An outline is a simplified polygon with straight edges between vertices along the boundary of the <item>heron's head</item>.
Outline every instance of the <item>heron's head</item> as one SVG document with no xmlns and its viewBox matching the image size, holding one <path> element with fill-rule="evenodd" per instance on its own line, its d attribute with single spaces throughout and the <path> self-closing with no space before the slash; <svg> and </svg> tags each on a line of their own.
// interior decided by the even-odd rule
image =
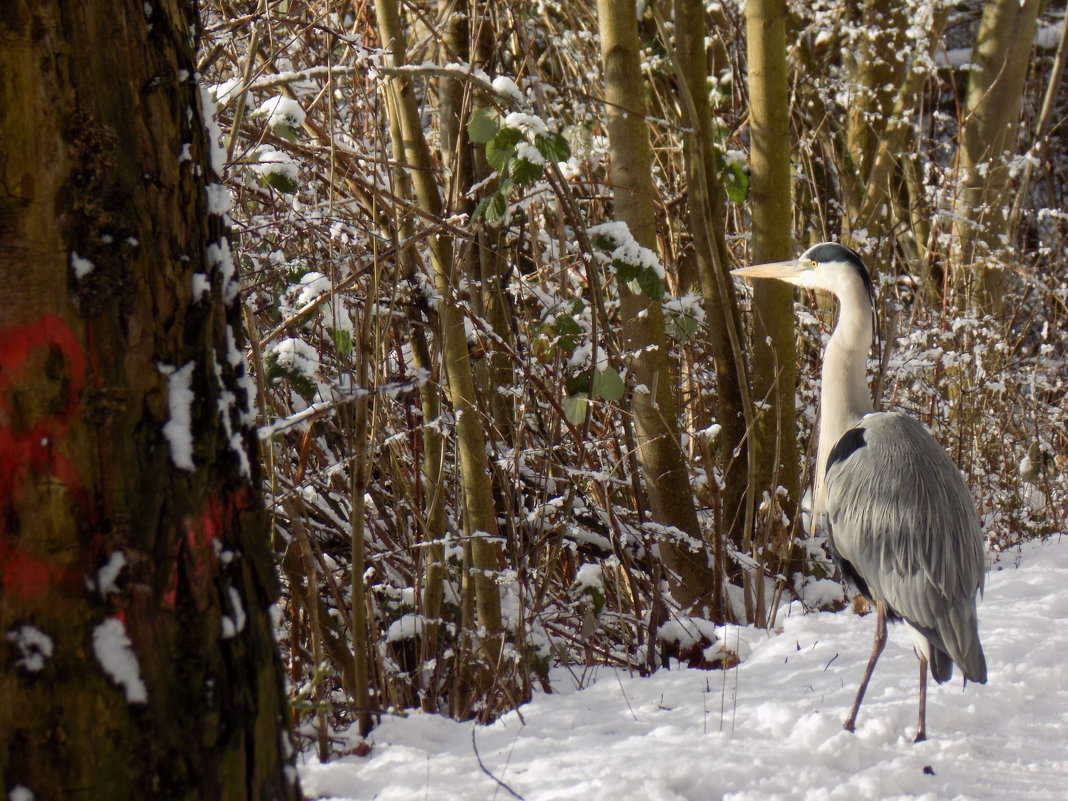
<svg viewBox="0 0 1068 801">
<path fill-rule="evenodd" d="M 855 286 L 859 279 L 870 298 L 874 294 L 870 276 L 859 255 L 849 248 L 837 243 L 821 243 L 809 248 L 795 260 L 756 265 L 733 270 L 732 274 L 749 279 L 764 278 L 776 279 L 804 288 L 826 290 L 840 297 L 847 286 Z"/>
</svg>

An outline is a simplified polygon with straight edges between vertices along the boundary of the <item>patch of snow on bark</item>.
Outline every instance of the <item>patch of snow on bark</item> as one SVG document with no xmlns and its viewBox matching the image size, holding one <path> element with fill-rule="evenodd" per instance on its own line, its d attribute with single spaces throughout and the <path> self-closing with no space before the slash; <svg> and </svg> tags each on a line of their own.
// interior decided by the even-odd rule
<svg viewBox="0 0 1068 801">
<path fill-rule="evenodd" d="M 178 369 L 161 365 L 158 369 L 168 375 L 168 402 L 170 418 L 163 428 L 163 432 L 170 446 L 173 464 L 180 469 L 192 472 L 196 468 L 193 459 L 193 437 L 191 427 L 191 408 L 195 396 L 192 390 L 192 373 L 195 365 L 192 361 Z"/>
<path fill-rule="evenodd" d="M 117 618 L 112 617 L 95 627 L 92 636 L 93 651 L 98 662 L 114 683 L 123 688 L 128 703 L 147 703 L 147 690 L 140 676 L 138 663 L 123 623 Z"/>
<path fill-rule="evenodd" d="M 27 624 L 8 631 L 5 638 L 18 649 L 20 656 L 15 662 L 15 666 L 29 672 L 38 672 L 43 669 L 47 660 L 53 654 L 53 643 L 51 638 L 46 634 L 33 626 Z"/>
</svg>

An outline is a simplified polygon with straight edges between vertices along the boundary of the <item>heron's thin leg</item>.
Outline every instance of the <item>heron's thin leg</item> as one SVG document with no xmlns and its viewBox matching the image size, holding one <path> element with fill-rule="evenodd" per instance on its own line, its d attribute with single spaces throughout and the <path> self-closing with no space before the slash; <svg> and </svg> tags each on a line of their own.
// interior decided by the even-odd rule
<svg viewBox="0 0 1068 801">
<path fill-rule="evenodd" d="M 914 742 L 920 742 L 926 740 L 926 727 L 925 723 L 926 709 L 927 673 L 928 662 L 923 656 L 919 656 L 920 668 L 919 702 L 918 725 L 917 733 Z"/>
<path fill-rule="evenodd" d="M 882 601 L 876 601 L 876 628 L 873 649 L 853 706 L 843 725 L 844 729 L 851 732 L 855 730 L 856 719 L 868 684 L 878 659 L 885 646 L 887 638 L 885 605 Z"/>
</svg>

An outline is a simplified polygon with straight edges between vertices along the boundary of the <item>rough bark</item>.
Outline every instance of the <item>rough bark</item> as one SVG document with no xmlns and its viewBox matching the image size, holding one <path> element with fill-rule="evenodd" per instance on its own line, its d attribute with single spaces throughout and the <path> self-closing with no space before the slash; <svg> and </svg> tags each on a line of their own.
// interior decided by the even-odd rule
<svg viewBox="0 0 1068 801">
<path fill-rule="evenodd" d="M 1003 255 L 1009 245 L 1009 203 L 1008 188 L 1011 178 L 1007 162 L 1015 151 L 1022 95 L 1034 39 L 1040 0 L 993 0 L 985 5 L 976 38 L 964 107 L 960 151 L 960 161 L 963 186 L 956 211 L 958 222 L 955 226 L 959 247 L 958 269 L 954 281 L 959 297 L 975 308 L 996 314 L 1000 311 L 1004 278 Z"/>
<path fill-rule="evenodd" d="M 843 172 L 844 195 L 849 229 L 877 238 L 889 225 L 885 208 L 881 216 L 869 215 L 859 219 L 880 144 L 894 118 L 892 113 L 898 89 L 903 83 L 910 50 L 906 37 L 909 9 L 907 4 L 890 0 L 867 0 L 859 6 L 855 26 L 859 32 L 852 47 L 845 49 L 845 65 L 852 89 L 846 119 L 846 154 L 848 166 Z M 884 192 L 886 188 L 881 180 L 877 186 Z"/>
<path fill-rule="evenodd" d="M 654 522 L 677 528 L 683 538 L 660 540 L 661 554 L 673 575 L 670 585 L 673 597 L 683 608 L 708 607 L 714 578 L 699 527 L 686 465 L 679 445 L 677 420 L 661 303 L 623 287 L 621 291 L 623 337 L 635 386 L 643 388 L 631 392 L 631 411 L 634 418 L 639 459 Z M 635 7 L 624 0 L 597 0 L 598 21 L 605 78 L 607 128 L 609 137 L 615 219 L 626 223 L 639 244 L 656 250 L 654 191 L 651 179 L 651 151 L 646 127 Z"/>
<path fill-rule="evenodd" d="M 21 785 L 41 799 L 296 799 L 299 794 L 289 775 L 280 666 L 266 608 L 276 595 L 251 422 L 254 390 L 245 371 L 238 287 L 218 203 L 225 190 L 213 180 L 193 52 L 194 6 L 183 2 L 64 3 L 57 0 L 5 0 L 0 10 L 0 198 L 0 395 L 0 619 L 7 645 L 0 673 L 0 770 L 6 794 Z M 211 286 L 201 295 L 195 273 Z"/>
<path fill-rule="evenodd" d="M 792 286 L 779 282 L 755 282 L 753 289 L 752 393 L 761 404 L 756 411 L 752 453 L 759 490 L 770 500 L 764 520 L 759 521 L 753 536 L 758 545 L 770 544 L 780 563 L 771 565 L 772 573 L 789 575 L 799 567 L 789 545 L 789 528 L 780 525 L 779 507 L 792 520 L 799 500 L 800 469 L 794 396 L 797 380 Z M 786 0 L 750 0 L 746 6 L 750 113 L 752 234 L 751 251 L 754 264 L 792 259 L 791 150 L 789 96 L 786 56 Z M 756 593 L 756 621 L 765 619 L 763 592 Z M 787 498 L 781 499 L 775 494 L 779 485 L 787 490 Z M 765 552 L 763 547 L 750 550 Z"/>
</svg>

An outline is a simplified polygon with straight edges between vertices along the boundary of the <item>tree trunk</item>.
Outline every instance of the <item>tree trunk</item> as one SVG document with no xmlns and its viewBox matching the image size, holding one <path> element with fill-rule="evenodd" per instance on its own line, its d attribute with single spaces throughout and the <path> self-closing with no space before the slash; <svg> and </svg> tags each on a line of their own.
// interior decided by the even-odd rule
<svg viewBox="0 0 1068 801">
<path fill-rule="evenodd" d="M 203 179 L 212 172 L 190 31 L 197 25 L 189 2 L 64 3 L 57 0 L 5 0 L 0 16 L 0 187 L 0 343 L 0 621 L 8 648 L 0 672 L 0 770 L 6 793 L 21 786 L 40 799 L 295 799 L 280 666 L 266 608 L 276 596 L 251 420 L 254 388 L 246 372 L 238 287 L 221 209 L 227 190 Z"/>
<path fill-rule="evenodd" d="M 856 183 L 847 198 L 848 207 L 847 223 L 853 235 L 864 231 L 865 241 L 872 236 L 882 236 L 896 221 L 890 217 L 898 194 L 894 184 L 896 168 L 900 168 L 901 180 L 908 184 L 913 166 L 901 160 L 914 158 L 908 139 L 915 132 L 914 113 L 930 74 L 923 64 L 933 57 L 935 49 L 941 46 L 941 37 L 950 9 L 949 5 L 931 9 L 929 22 L 918 26 L 925 31 L 926 40 L 913 44 L 926 50 L 927 59 L 911 58 L 909 70 L 898 79 L 897 89 L 891 103 L 881 105 L 873 118 L 882 121 L 879 125 L 879 138 L 873 142 L 874 152 L 862 155 L 852 154 L 853 163 L 863 165 L 862 171 L 853 178 Z M 924 253 L 926 245 L 925 225 L 912 225 L 910 232 L 916 254 Z M 910 191 L 913 206 L 909 213 L 914 214 L 927 203 L 926 199 Z M 863 248 L 864 242 L 853 240 L 849 243 Z"/>
<path fill-rule="evenodd" d="M 977 34 L 965 103 L 960 153 L 961 172 L 964 185 L 958 203 L 956 233 L 959 245 L 959 261 L 954 283 L 960 297 L 976 309 L 996 314 L 1000 312 L 1004 278 L 1004 256 L 1009 246 L 1008 187 L 1011 177 L 1007 161 L 1015 150 L 1022 94 L 1034 41 L 1039 0 L 992 0 L 986 4 Z"/>
<path fill-rule="evenodd" d="M 367 595 L 365 589 L 365 553 L 366 545 L 365 518 L 366 508 L 365 499 L 369 482 L 369 452 L 372 448 L 369 420 L 369 396 L 366 392 L 352 401 L 350 428 L 352 461 L 350 469 L 350 588 L 351 596 L 350 625 L 352 638 L 354 690 L 353 700 L 360 735 L 366 737 L 372 729 L 372 712 L 370 666 L 372 659 L 372 640 L 368 633 Z M 352 367 L 355 386 L 367 389 L 370 385 L 369 355 L 377 352 L 371 325 L 378 298 L 378 277 L 372 279 L 367 301 L 359 320 L 359 328 L 353 331 L 357 339 Z"/>
<path fill-rule="evenodd" d="M 445 233 L 428 236 L 435 287 L 441 298 L 438 314 L 447 385 L 456 421 L 456 433 L 466 531 L 471 540 L 469 573 L 474 587 L 478 623 L 493 636 L 502 630 L 499 590 L 494 577 L 499 569 L 496 545 L 497 525 L 481 415 L 475 404 L 475 386 L 462 312 L 455 297 L 452 240 Z M 421 209 L 435 217 L 441 217 L 443 206 L 410 81 L 404 75 L 395 75 L 388 80 L 391 98 L 389 111 L 402 138 L 394 143 L 397 160 L 413 167 L 409 173 L 417 202 Z M 390 53 L 388 66 L 395 67 L 405 64 L 406 47 L 395 0 L 375 0 L 381 44 Z M 491 649 L 495 636 L 485 642 Z"/>
<path fill-rule="evenodd" d="M 653 521 L 679 530 L 685 537 L 660 542 L 661 553 L 672 574 L 671 591 L 675 600 L 685 609 L 709 606 L 713 577 L 697 518 L 687 469 L 679 444 L 677 421 L 661 303 L 620 286 L 624 345 L 631 355 L 629 365 L 637 389 L 631 393 L 631 410 L 636 424 L 638 452 Z M 597 0 L 602 60 L 605 73 L 607 117 L 612 175 L 614 215 L 617 220 L 626 223 L 638 244 L 656 250 L 656 235 L 651 152 L 646 128 L 635 7 L 624 0 Z"/>
<path fill-rule="evenodd" d="M 780 507 L 792 521 L 799 501 L 800 470 L 795 406 L 796 360 L 792 286 L 778 282 L 757 282 L 753 289 L 752 390 L 755 400 L 762 402 L 756 412 L 752 452 L 759 489 L 768 495 L 766 514 L 753 534 L 756 548 L 749 549 L 758 562 L 767 557 L 766 545 L 779 557 L 779 564 L 770 565 L 772 574 L 790 575 L 800 567 L 790 545 L 790 527 L 780 526 Z M 752 230 L 751 251 L 754 264 L 793 258 L 792 232 L 790 119 L 786 46 L 786 0 L 750 0 L 746 6 L 750 106 Z M 762 583 L 757 584 L 755 620 L 766 619 Z M 780 499 L 775 492 L 780 485 L 786 489 L 788 498 Z"/>
<path fill-rule="evenodd" d="M 847 168 L 843 170 L 844 198 L 850 232 L 862 233 L 864 237 L 878 237 L 888 226 L 887 212 L 858 219 L 869 183 L 879 146 L 894 118 L 892 113 L 898 88 L 903 84 L 907 60 L 912 53 L 905 34 L 910 22 L 908 5 L 890 0 L 867 0 L 861 4 L 855 24 L 859 33 L 855 42 L 856 50 L 845 48 L 844 53 L 851 91 L 846 122 L 846 150 Z"/>
<path fill-rule="evenodd" d="M 441 411 L 440 374 L 432 358 L 421 309 L 428 304 L 417 279 L 416 255 L 413 246 L 402 247 L 400 243 L 414 240 L 414 227 L 410 215 L 402 215 L 396 220 L 383 222 L 386 228 L 385 234 L 393 239 L 396 249 L 400 274 L 417 300 L 408 307 L 409 342 L 414 369 L 424 373 L 426 379 L 419 385 L 422 450 L 421 471 L 423 495 L 422 541 L 427 544 L 423 551 L 423 586 L 421 595 L 422 611 L 427 620 L 427 628 L 421 644 L 422 661 L 438 660 L 446 574 L 444 538 L 446 530 L 446 492 L 443 473 L 444 442 L 439 422 Z M 411 182 L 401 160 L 392 166 L 393 191 L 400 198 L 412 196 Z M 398 114 L 392 112 L 389 116 L 390 136 L 394 143 L 403 143 Z M 428 701 L 433 688 L 423 688 L 428 692 L 423 701 Z"/>
<path fill-rule="evenodd" d="M 694 0 L 675 0 L 676 62 L 687 128 L 694 132 L 684 137 L 684 157 L 687 176 L 690 220 L 703 300 L 707 311 L 707 335 L 713 354 L 716 377 L 716 419 L 722 429 L 717 439 L 719 468 L 722 476 L 722 531 L 716 531 L 717 574 L 726 572 L 725 544 L 729 542 L 735 550 L 743 550 L 750 515 L 747 511 L 749 474 L 746 403 L 748 378 L 741 348 L 741 320 L 729 270 L 732 262 L 726 245 L 724 192 L 713 151 L 712 114 L 707 90 L 708 72 L 705 44 L 706 30 L 704 5 Z M 734 618 L 726 596 L 717 594 L 717 619 Z"/>
</svg>

